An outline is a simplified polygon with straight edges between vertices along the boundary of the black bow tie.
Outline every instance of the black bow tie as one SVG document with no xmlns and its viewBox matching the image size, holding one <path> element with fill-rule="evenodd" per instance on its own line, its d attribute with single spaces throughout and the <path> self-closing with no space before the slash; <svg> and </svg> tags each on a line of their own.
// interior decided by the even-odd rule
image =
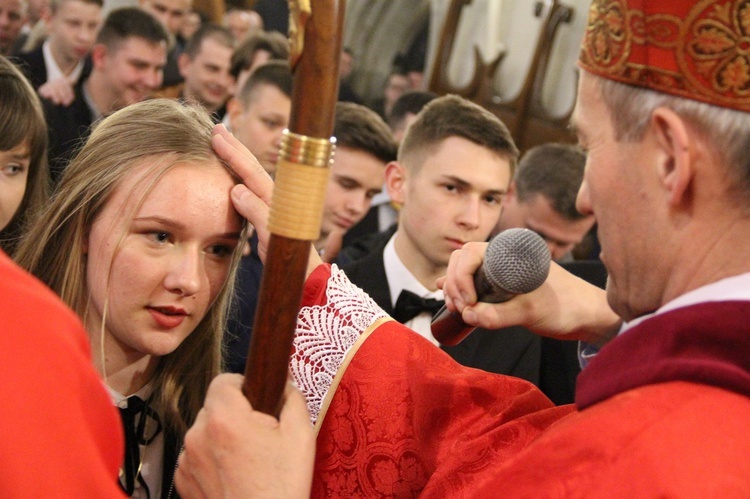
<svg viewBox="0 0 750 499">
<path fill-rule="evenodd" d="M 146 491 L 147 497 L 151 496 L 140 472 L 141 465 L 140 445 L 148 445 L 163 430 L 157 413 L 145 402 L 137 396 L 132 396 L 127 399 L 127 407 L 119 408 L 124 430 L 126 448 L 124 465 L 120 479 L 120 485 L 127 495 L 132 496 L 137 480 Z"/>
<path fill-rule="evenodd" d="M 443 305 L 445 301 L 428 298 L 423 298 L 407 290 L 403 290 L 399 295 L 393 313 L 393 318 L 400 323 L 406 323 L 423 312 L 429 312 L 432 317 Z"/>
</svg>

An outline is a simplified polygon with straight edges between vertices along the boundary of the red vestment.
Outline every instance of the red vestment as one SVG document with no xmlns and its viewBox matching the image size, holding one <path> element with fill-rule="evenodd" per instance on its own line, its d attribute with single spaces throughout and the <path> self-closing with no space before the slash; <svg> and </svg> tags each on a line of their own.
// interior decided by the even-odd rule
<svg viewBox="0 0 750 499">
<path fill-rule="evenodd" d="M 370 328 L 361 328 L 359 340 L 347 343 L 346 354 L 336 356 L 337 372 L 315 418 L 319 429 L 313 496 L 320 497 L 385 496 L 396 497 L 556 497 L 609 496 L 750 497 L 750 397 L 750 302 L 726 302 L 698 305 L 661 314 L 646 321 L 609 343 L 579 378 L 578 412 L 571 407 L 554 407 L 533 385 L 517 379 L 494 375 L 462 367 L 425 340 L 395 322 L 365 313 L 369 306 L 357 306 L 359 300 L 335 269 L 330 280 L 328 267 L 322 266 L 308 279 L 302 315 L 319 317 L 321 323 L 351 325 L 350 316 L 378 317 Z M 327 347 L 309 350 L 297 344 L 296 360 L 299 366 L 312 350 L 320 354 L 313 363 L 325 364 Z"/>
<path fill-rule="evenodd" d="M 0 385 L 0 498 L 25 497 L 123 497 L 116 480 L 124 447 L 119 418 L 91 361 L 89 341 L 79 320 L 51 291 L 12 263 L 6 255 L 0 252 L 0 377 L 3 381 Z"/>
</svg>

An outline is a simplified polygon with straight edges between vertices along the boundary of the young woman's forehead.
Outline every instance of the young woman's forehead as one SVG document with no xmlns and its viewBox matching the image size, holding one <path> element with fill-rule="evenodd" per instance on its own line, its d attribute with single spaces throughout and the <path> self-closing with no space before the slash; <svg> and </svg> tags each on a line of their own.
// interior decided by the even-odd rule
<svg viewBox="0 0 750 499">
<path fill-rule="evenodd" d="M 217 196 L 213 190 L 217 202 L 230 202 L 229 197 L 229 189 L 237 182 L 224 165 L 217 160 L 207 160 L 184 162 L 165 162 L 157 159 L 134 164 L 115 186 L 105 206 L 112 203 L 118 204 L 121 210 L 132 214 L 145 204 L 152 204 L 156 202 L 165 202 L 187 209 L 191 208 L 195 203 L 195 194 L 212 186 L 219 186 L 222 192 Z M 190 189 L 197 186 L 201 189 Z"/>
<path fill-rule="evenodd" d="M 165 182 L 168 183 L 176 177 L 194 177 L 197 181 L 205 178 L 208 172 L 215 172 L 218 178 L 231 178 L 231 175 L 225 166 L 216 159 L 189 161 L 177 161 L 172 158 L 150 158 L 131 165 L 115 187 L 114 191 L 128 191 L 132 194 L 139 192 L 147 195 L 157 186 L 163 188 Z"/>
</svg>

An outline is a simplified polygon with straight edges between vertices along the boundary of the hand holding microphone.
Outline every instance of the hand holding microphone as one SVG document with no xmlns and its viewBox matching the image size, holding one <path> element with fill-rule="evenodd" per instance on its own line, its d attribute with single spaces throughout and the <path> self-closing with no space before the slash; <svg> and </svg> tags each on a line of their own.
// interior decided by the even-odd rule
<svg viewBox="0 0 750 499">
<path fill-rule="evenodd" d="M 482 266 L 477 271 L 474 276 L 474 284 L 479 302 L 498 303 L 507 301 L 517 295 L 531 292 L 540 286 L 547 278 L 550 266 L 550 253 L 544 240 L 534 232 L 526 229 L 509 229 L 499 234 L 491 240 L 487 248 Z M 442 345 L 455 346 L 476 328 L 464 323 L 459 312 L 451 312 L 444 306 L 437 314 L 431 324 L 432 334 Z"/>
</svg>

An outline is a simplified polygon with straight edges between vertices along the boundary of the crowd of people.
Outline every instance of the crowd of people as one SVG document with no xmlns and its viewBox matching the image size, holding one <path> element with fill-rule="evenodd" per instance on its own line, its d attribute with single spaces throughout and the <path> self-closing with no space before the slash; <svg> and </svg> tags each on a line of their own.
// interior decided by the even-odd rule
<svg viewBox="0 0 750 499">
<path fill-rule="evenodd" d="M 579 145 L 548 143 L 520 152 L 505 124 L 487 109 L 456 95 L 434 95 L 396 64 L 380 101 L 366 102 L 346 84 L 356 60 L 344 49 L 333 134 L 337 141 L 323 204 L 321 233 L 311 249 L 280 419 L 255 411 L 242 392 L 242 378 L 270 236 L 267 221 L 283 132 L 290 124 L 293 94 L 288 41 L 280 33 L 266 30 L 261 12 L 232 6 L 217 24 L 194 18 L 191 0 L 148 0 L 107 13 L 101 0 L 0 0 L 0 333 L 0 396 L 5 401 L 0 488 L 3 496 L 138 497 L 584 497 L 750 497 L 750 440 L 743 431 L 750 418 L 750 266 L 744 258 L 750 229 L 747 193 L 750 188 L 750 105 L 741 2 L 593 0 L 581 49 L 578 95 L 570 123 Z M 490 238 L 511 228 L 537 232 L 553 260 L 547 280 L 536 290 L 497 304 L 479 302 L 475 279 Z M 429 324 L 441 306 L 477 330 L 456 346 L 440 345 Z"/>
</svg>

